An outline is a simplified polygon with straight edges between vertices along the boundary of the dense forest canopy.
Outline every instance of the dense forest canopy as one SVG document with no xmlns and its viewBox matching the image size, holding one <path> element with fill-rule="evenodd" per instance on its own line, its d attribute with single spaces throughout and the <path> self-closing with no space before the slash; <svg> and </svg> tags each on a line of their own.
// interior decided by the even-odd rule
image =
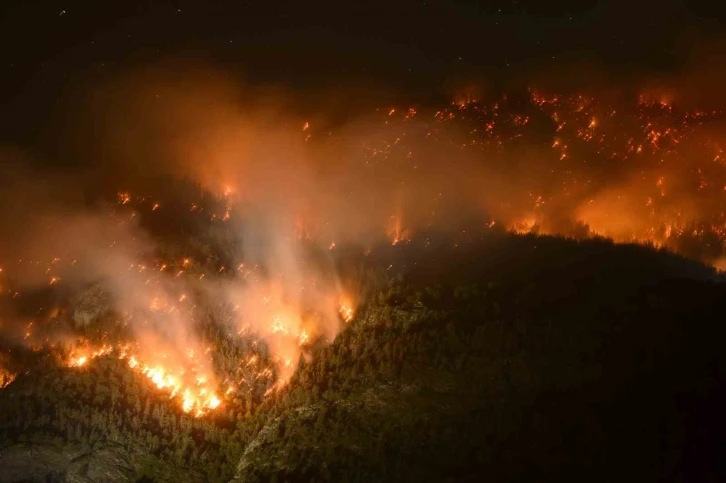
<svg viewBox="0 0 726 483">
<path fill-rule="evenodd" d="M 218 408 L 200 417 L 187 413 L 146 375 L 132 370 L 116 346 L 82 364 L 64 368 L 64 351 L 78 351 L 77 342 L 100 345 L 114 338 L 133 341 L 122 315 L 105 306 L 90 315 L 89 324 L 78 324 L 73 316 L 80 300 L 56 287 L 19 297 L 27 306 L 49 299 L 62 307 L 34 336 L 64 333 L 67 346 L 30 348 L 6 339 L 2 367 L 15 377 L 0 393 L 1 481 L 412 481 L 547 480 L 569 476 L 606 481 L 617 479 L 709 480 L 722 476 L 724 433 L 716 415 L 726 398 L 723 389 L 723 327 L 718 316 L 726 286 L 715 270 L 653 247 L 486 231 L 463 240 L 436 233 L 396 245 L 381 245 L 363 254 L 354 247 L 336 247 L 334 262 L 361 296 L 353 317 L 332 341 L 312 340 L 300 354 L 297 368 L 284 385 L 276 385 L 280 366 L 264 343 L 251 333 L 234 334 L 225 329 L 231 308 L 210 301 L 195 308 L 193 322 L 206 343 L 214 347 L 214 371 L 249 384 L 239 386 Z M 160 253 L 188 254 L 196 273 L 225 278 L 217 266 L 228 263 L 216 248 L 228 235 L 212 226 L 194 236 L 178 236 L 189 210 L 179 210 L 179 226 L 159 230 Z M 87 297 L 102 305 L 92 286 Z"/>
</svg>

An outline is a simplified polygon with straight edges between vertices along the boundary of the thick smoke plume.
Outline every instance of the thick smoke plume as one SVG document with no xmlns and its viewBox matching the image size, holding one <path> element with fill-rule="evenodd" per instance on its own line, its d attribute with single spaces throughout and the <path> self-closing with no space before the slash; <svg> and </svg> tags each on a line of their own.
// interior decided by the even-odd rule
<svg viewBox="0 0 726 483">
<path fill-rule="evenodd" d="M 52 131 L 63 140 L 58 151 L 74 160 L 72 175 L 49 175 L 47 170 L 27 170 L 16 154 L 4 153 L 7 189 L 2 192 L 3 223 L 16 233 L 0 242 L 2 274 L 20 292 L 47 285 L 62 285 L 74 293 L 97 282 L 137 341 L 130 365 L 140 365 L 158 383 L 180 391 L 201 384 L 207 396 L 198 400 L 185 399 L 186 408 L 220 404 L 214 388 L 230 382 L 216 377 L 211 349 L 199 333 L 198 306 L 210 302 L 227 308 L 226 333 L 261 338 L 276 361 L 282 382 L 291 375 L 300 356 L 315 341 L 331 341 L 354 311 L 359 296 L 336 264 L 337 249 L 354 246 L 362 255 L 379 244 L 398 244 L 444 232 L 455 238 L 470 232 L 503 229 L 578 237 L 605 235 L 620 241 L 654 243 L 719 266 L 723 259 L 725 226 L 723 193 L 726 188 L 721 114 L 693 98 L 677 79 L 651 78 L 628 86 L 592 84 L 585 91 L 569 84 L 560 94 L 550 85 L 538 90 L 536 81 L 507 95 L 466 82 L 449 106 L 378 106 L 341 118 L 332 102 L 303 110 L 293 95 L 276 88 L 257 89 L 207 66 L 175 63 L 138 70 L 70 96 Z M 188 180 L 199 185 L 199 193 L 211 193 L 224 205 L 220 212 L 205 211 L 200 201 L 192 200 L 182 210 L 201 215 L 234 235 L 223 244 L 225 266 L 217 254 L 207 252 L 202 262 L 219 261 L 213 272 L 193 269 L 201 261 L 182 253 L 161 257 L 170 243 L 160 242 L 154 222 L 174 214 L 171 207 L 153 201 L 159 192 L 169 194 L 163 180 Z M 119 191 L 117 202 L 100 206 L 89 193 Z M 700 75 L 697 68 L 688 68 L 685 78 Z M 172 230 L 165 239 L 190 235 Z M 172 375 L 164 366 L 185 368 Z M 80 315 L 76 319 L 88 324 L 93 317 Z M 133 201 L 146 203 L 143 215 Z"/>
</svg>

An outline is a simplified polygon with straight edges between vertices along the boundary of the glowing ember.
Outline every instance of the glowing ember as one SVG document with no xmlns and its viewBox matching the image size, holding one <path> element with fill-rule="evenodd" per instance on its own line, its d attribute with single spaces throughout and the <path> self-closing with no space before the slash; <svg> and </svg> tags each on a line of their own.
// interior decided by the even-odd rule
<svg viewBox="0 0 726 483">
<path fill-rule="evenodd" d="M 14 381 L 17 375 L 0 367 L 0 389 L 4 388 Z"/>
</svg>

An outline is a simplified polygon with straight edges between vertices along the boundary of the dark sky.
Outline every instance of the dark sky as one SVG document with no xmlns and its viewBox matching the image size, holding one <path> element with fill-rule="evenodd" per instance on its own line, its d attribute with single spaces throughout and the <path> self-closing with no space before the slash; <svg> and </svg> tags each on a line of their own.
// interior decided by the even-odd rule
<svg viewBox="0 0 726 483">
<path fill-rule="evenodd" d="M 346 2 L 278 1 L 82 1 L 74 0 L 40 1 L 2 1 L 0 21 L 1 102 L 0 141 L 31 145 L 65 89 L 81 79 L 112 77 L 132 65 L 173 57 L 199 58 L 240 71 L 250 81 L 280 83 L 300 91 L 354 82 L 383 85 L 411 94 L 435 93 L 450 79 L 460 76 L 474 77 L 495 71 L 506 75 L 507 70 L 536 59 L 540 62 L 574 55 L 592 58 L 608 66 L 641 66 L 648 69 L 677 69 L 679 60 L 673 49 L 684 32 L 695 29 L 708 36 L 722 31 L 725 8 L 710 6 L 719 2 L 639 1 L 521 1 L 403 0 Z"/>
</svg>

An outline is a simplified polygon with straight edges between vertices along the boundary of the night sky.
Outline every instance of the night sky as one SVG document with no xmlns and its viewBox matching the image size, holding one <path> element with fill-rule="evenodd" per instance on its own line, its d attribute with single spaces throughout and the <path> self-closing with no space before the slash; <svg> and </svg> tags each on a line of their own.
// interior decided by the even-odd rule
<svg viewBox="0 0 726 483">
<path fill-rule="evenodd" d="M 533 1 L 477 2 L 452 0 L 337 2 L 130 1 L 96 2 L 66 0 L 3 2 L 0 29 L 2 79 L 0 141 L 17 145 L 33 145 L 66 90 L 100 79 L 111 78 L 132 66 L 173 58 L 198 59 L 236 71 L 248 82 L 273 83 L 301 92 L 355 84 L 371 91 L 384 88 L 416 100 L 442 94 L 451 79 L 507 78 L 507 73 L 533 62 L 544 64 L 570 58 L 588 58 L 608 67 L 663 71 L 677 70 L 695 38 L 719 36 L 724 27 L 724 8 L 710 5 L 717 2 L 659 2 Z"/>
</svg>

